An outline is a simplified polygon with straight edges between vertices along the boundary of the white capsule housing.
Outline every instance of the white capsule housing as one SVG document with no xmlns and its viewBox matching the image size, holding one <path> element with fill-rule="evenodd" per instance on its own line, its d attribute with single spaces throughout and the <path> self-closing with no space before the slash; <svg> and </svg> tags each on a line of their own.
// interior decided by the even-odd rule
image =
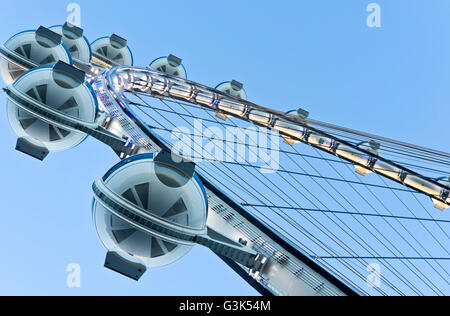
<svg viewBox="0 0 450 316">
<path fill-rule="evenodd" d="M 132 53 L 130 49 L 127 45 L 127 40 L 115 34 L 114 34 L 109 37 L 103 37 L 98 39 L 91 43 L 92 57 L 92 63 L 101 68 L 110 68 L 116 66 L 133 66 L 133 57 Z"/>
<path fill-rule="evenodd" d="M 207 209 L 206 195 L 200 180 L 195 176 L 189 176 L 172 164 L 154 159 L 153 154 L 142 154 L 126 159 L 111 169 L 102 180 L 97 181 L 94 187 L 95 198 L 93 206 L 93 217 L 97 232 L 108 253 L 114 253 L 121 257 L 124 262 L 139 264 L 143 265 L 147 268 L 164 266 L 178 260 L 189 252 L 195 242 L 176 237 L 180 234 L 195 231 L 204 235 L 206 229 Z M 167 227 L 162 230 L 155 227 Z M 113 201 L 114 205 L 106 202 Z M 127 268 L 122 265 L 121 270 Z"/>
<path fill-rule="evenodd" d="M 84 133 L 65 128 L 60 124 L 44 117 L 40 114 L 23 107 L 23 103 L 37 103 L 40 110 L 49 113 L 55 112 L 60 114 L 64 117 L 89 123 L 93 123 L 96 117 L 97 109 L 97 100 L 90 85 L 85 82 L 78 81 L 63 71 L 54 70 L 56 67 L 46 66 L 31 70 L 19 78 L 9 89 L 14 92 L 17 99 L 9 98 L 7 104 L 8 120 L 13 130 L 19 139 L 23 138 L 34 145 L 47 148 L 49 152 L 56 152 L 69 149 L 81 143 L 86 137 Z M 75 69 L 66 64 L 64 64 L 67 69 Z"/>
<path fill-rule="evenodd" d="M 63 25 L 59 25 L 48 28 L 54 32 L 62 36 L 62 41 L 67 48 L 72 58 L 74 65 L 81 69 L 81 70 L 86 71 L 90 69 L 91 54 L 91 50 L 89 42 L 83 34 L 83 29 L 80 28 L 67 22 Z"/>
<path fill-rule="evenodd" d="M 241 100 L 247 100 L 247 95 L 242 83 L 241 83 L 237 81 L 233 80 L 231 81 L 227 81 L 222 83 L 218 85 L 215 89 L 221 92 Z"/>
<path fill-rule="evenodd" d="M 187 79 L 187 73 L 181 59 L 173 55 L 161 57 L 150 63 L 149 68 L 172 76 L 178 77 L 182 79 Z"/>
<path fill-rule="evenodd" d="M 0 46 L 0 73 L 4 81 L 8 86 L 16 80 L 24 73 L 29 70 L 41 66 L 48 65 L 52 65 L 60 60 L 71 65 L 72 61 L 70 55 L 66 47 L 62 42 L 60 35 L 41 26 L 38 30 L 25 31 L 17 34 L 11 38 L 2 46 Z"/>
</svg>

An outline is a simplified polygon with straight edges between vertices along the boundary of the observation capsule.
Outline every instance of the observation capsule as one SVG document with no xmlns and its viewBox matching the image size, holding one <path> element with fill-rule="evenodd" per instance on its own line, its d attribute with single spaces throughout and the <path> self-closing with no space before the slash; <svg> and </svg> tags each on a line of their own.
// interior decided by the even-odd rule
<svg viewBox="0 0 450 316">
<path fill-rule="evenodd" d="M 17 34 L 12 37 L 2 46 L 0 46 L 0 73 L 4 81 L 7 85 L 11 84 L 27 71 L 42 66 L 55 64 L 59 60 L 68 64 L 72 64 L 71 56 L 68 50 L 62 41 L 62 36 L 42 26 L 35 30 L 25 31 Z"/>
<path fill-rule="evenodd" d="M 174 163 L 169 153 L 163 152 L 155 157 L 151 154 L 136 155 L 123 161 L 114 167 L 100 180 L 94 184 L 94 190 L 93 217 L 98 234 L 108 253 L 105 263 L 106 267 L 123 274 L 137 281 L 148 268 L 164 266 L 176 261 L 187 254 L 196 242 L 186 237 L 206 232 L 207 205 L 206 193 L 201 182 L 194 173 L 194 165 L 190 163 Z"/>
<path fill-rule="evenodd" d="M 91 44 L 92 56 L 92 63 L 100 68 L 110 68 L 116 66 L 133 66 L 133 57 L 132 53 L 130 49 L 127 45 L 127 40 L 115 34 L 114 34 L 109 37 L 103 37 L 96 40 Z"/>
<path fill-rule="evenodd" d="M 54 32 L 62 36 L 62 41 L 67 48 L 72 58 L 74 66 L 86 72 L 90 71 L 91 67 L 90 63 L 92 55 L 90 45 L 88 40 L 83 34 L 84 30 L 80 28 L 67 22 L 63 25 L 59 25 L 48 28 Z"/>
<path fill-rule="evenodd" d="M 173 55 L 161 57 L 150 63 L 149 68 L 163 73 L 183 79 L 187 79 L 187 73 L 185 68 L 182 63 L 182 59 L 177 57 Z"/>
<path fill-rule="evenodd" d="M 49 152 L 55 152 L 67 150 L 79 144 L 86 138 L 86 134 L 71 128 L 65 128 L 64 120 L 93 123 L 97 114 L 97 99 L 90 85 L 84 81 L 85 73 L 60 61 L 54 66 L 45 66 L 33 69 L 22 76 L 6 90 L 8 95 L 7 110 L 9 122 L 14 132 L 19 138 L 16 149 L 41 160 L 45 158 Z"/>
<path fill-rule="evenodd" d="M 235 80 L 230 81 L 224 82 L 218 85 L 215 89 L 221 92 L 229 95 L 235 98 L 242 100 L 247 100 L 247 95 L 245 90 L 243 84 Z"/>
</svg>

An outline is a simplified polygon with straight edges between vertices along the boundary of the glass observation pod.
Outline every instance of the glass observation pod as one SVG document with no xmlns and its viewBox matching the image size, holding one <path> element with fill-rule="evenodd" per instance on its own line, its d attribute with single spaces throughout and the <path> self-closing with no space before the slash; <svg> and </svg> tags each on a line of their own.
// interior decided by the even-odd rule
<svg viewBox="0 0 450 316">
<path fill-rule="evenodd" d="M 435 208 L 436 208 L 443 211 L 449 208 L 450 208 L 450 206 L 434 198 L 432 198 Z M 442 178 L 436 179 L 437 182 L 447 187 L 449 192 L 450 190 L 450 177 L 446 178 Z M 448 195 L 447 198 L 447 204 L 450 200 L 450 195 Z M 442 195 L 441 196 L 449 194 L 443 192 L 441 193 Z"/>
<path fill-rule="evenodd" d="M 249 116 L 249 120 L 250 120 L 255 123 L 265 126 L 268 126 L 271 121 L 272 117 L 270 113 L 256 109 L 254 109 L 250 111 Z"/>
<path fill-rule="evenodd" d="M 92 68 L 90 63 L 92 55 L 90 45 L 88 41 L 84 35 L 83 36 L 84 31 L 80 28 L 67 22 L 63 25 L 58 25 L 48 28 L 52 31 L 62 36 L 62 41 L 68 49 L 71 55 L 74 64 L 77 68 L 86 72 L 89 72 Z"/>
<path fill-rule="evenodd" d="M 227 114 L 230 114 L 235 115 L 241 117 L 246 113 L 246 106 L 240 102 L 230 99 L 228 99 L 224 98 L 219 101 L 217 108 Z"/>
<path fill-rule="evenodd" d="M 10 38 L 4 45 L 0 45 L 0 74 L 6 85 L 12 84 L 23 74 L 31 69 L 47 65 L 54 65 L 56 61 L 60 60 L 68 64 L 72 64 L 72 59 L 70 53 L 61 40 L 61 36 L 46 28 L 41 26 L 36 30 L 32 30 L 19 33 Z"/>
<path fill-rule="evenodd" d="M 273 129 L 279 132 L 282 136 L 285 142 L 291 145 L 297 144 L 301 141 L 299 140 L 303 140 L 306 134 L 307 130 L 306 128 L 286 120 L 280 118 L 275 121 L 275 122 L 273 126 Z"/>
</svg>

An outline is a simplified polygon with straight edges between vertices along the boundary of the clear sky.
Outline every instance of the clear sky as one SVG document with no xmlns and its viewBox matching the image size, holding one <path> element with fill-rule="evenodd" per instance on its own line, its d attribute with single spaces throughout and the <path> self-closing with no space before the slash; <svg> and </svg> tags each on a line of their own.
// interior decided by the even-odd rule
<svg viewBox="0 0 450 316">
<path fill-rule="evenodd" d="M 115 33 L 127 38 L 135 57 L 135 64 L 144 66 L 157 57 L 171 53 L 183 58 L 190 79 L 212 86 L 225 80 L 236 79 L 244 83 L 250 100 L 261 105 L 286 111 L 298 107 L 307 108 L 316 119 L 450 152 L 448 118 L 450 114 L 450 2 L 446 0 L 377 0 L 381 7 L 381 28 L 368 28 L 366 6 L 373 1 L 360 0 L 270 1 L 263 0 L 193 1 L 100 1 L 77 1 L 81 7 L 81 23 L 89 40 Z M 103 175 L 117 160 L 111 150 L 90 139 L 71 151 L 50 155 L 43 164 L 14 150 L 16 139 L 9 127 L 4 110 L 0 118 L 1 147 L 1 169 L 0 195 L 3 199 L 0 220 L 0 294 L 125 295 L 253 295 L 257 293 L 207 249 L 197 247 L 187 256 L 173 265 L 150 271 L 137 283 L 103 268 L 105 252 L 97 236 L 91 218 L 92 182 Z M 16 1 L 4 0 L 0 12 L 0 43 L 22 30 L 64 23 L 67 17 L 66 6 L 72 1 Z M 66 265 L 77 262 L 81 267 L 82 288 L 68 288 L 66 284 Z M 5 105 L 5 96 L 2 92 L 0 99 Z"/>
</svg>

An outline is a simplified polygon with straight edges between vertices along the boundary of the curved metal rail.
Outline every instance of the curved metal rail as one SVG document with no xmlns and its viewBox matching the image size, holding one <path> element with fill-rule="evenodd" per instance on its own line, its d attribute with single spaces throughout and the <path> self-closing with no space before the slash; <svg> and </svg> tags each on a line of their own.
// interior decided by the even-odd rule
<svg viewBox="0 0 450 316">
<path fill-rule="evenodd" d="M 136 133 L 136 127 L 142 131 L 148 128 L 127 107 L 127 101 L 123 93 L 127 91 L 145 93 L 158 98 L 168 97 L 214 110 L 223 116 L 235 117 L 272 130 L 296 142 L 301 142 L 343 159 L 380 175 L 426 195 L 446 207 L 450 207 L 450 189 L 437 181 L 426 177 L 409 169 L 348 142 L 311 126 L 308 121 L 229 96 L 221 92 L 200 84 L 147 69 L 131 67 L 115 67 L 105 73 L 101 79 L 116 97 L 123 109 L 130 114 L 136 126 L 123 125 L 128 134 L 136 143 L 146 148 L 150 148 L 153 142 L 143 133 Z"/>
</svg>

